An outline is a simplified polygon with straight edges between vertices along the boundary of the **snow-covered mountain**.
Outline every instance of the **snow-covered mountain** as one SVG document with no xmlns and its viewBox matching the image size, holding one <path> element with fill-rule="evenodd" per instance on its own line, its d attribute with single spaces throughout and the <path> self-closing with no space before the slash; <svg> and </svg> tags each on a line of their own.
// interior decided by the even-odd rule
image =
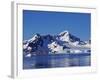
<svg viewBox="0 0 100 80">
<path fill-rule="evenodd" d="M 88 41 L 83 41 L 79 38 L 71 34 L 67 31 L 65 31 L 61 32 L 61 33 L 57 35 L 53 35 L 47 34 L 49 35 L 43 35 L 37 34 L 33 35 L 33 37 L 31 39 L 23 41 L 23 48 L 24 54 L 26 54 L 30 53 L 31 55 L 44 54 L 53 54 L 68 53 L 81 53 L 86 52 L 84 53 L 90 52 L 90 44 L 91 46 L 90 40 Z"/>
</svg>

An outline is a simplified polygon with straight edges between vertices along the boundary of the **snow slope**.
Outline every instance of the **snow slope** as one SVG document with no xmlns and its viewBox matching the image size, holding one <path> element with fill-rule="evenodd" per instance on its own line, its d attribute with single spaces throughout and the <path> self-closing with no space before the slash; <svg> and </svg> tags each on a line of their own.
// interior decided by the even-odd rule
<svg viewBox="0 0 100 80">
<path fill-rule="evenodd" d="M 33 55 L 33 54 L 37 55 L 38 54 L 46 54 L 53 53 L 51 54 L 55 53 L 53 54 L 68 53 L 83 53 L 83 52 L 87 53 L 91 51 L 91 49 L 90 51 L 91 45 L 90 40 L 86 41 L 83 41 L 79 38 L 71 34 L 66 30 L 67 31 L 64 31 L 57 35 L 53 35 L 47 34 L 49 35 L 43 35 L 37 34 L 33 35 L 33 37 L 31 39 L 23 41 L 23 49 L 24 53 L 28 53 Z"/>
</svg>

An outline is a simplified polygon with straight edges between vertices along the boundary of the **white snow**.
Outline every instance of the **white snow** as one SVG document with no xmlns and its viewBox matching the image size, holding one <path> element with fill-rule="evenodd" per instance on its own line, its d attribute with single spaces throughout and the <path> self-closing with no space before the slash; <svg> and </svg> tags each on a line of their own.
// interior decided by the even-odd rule
<svg viewBox="0 0 100 80">
<path fill-rule="evenodd" d="M 70 37 L 70 33 L 68 31 L 64 31 L 60 33 L 57 37 L 55 41 L 51 43 L 51 42 L 48 44 L 45 45 L 49 47 L 48 48 L 47 50 L 51 50 L 50 51 L 55 53 L 56 51 L 59 55 L 59 53 L 79 53 L 88 52 L 86 49 L 90 50 L 89 49 L 91 48 L 91 44 L 87 43 L 83 45 L 80 45 L 79 42 L 81 41 L 77 41 L 73 42 L 69 40 L 71 40 Z M 23 45 L 23 49 L 26 49 L 30 52 L 32 49 L 32 47 L 28 46 L 30 42 L 31 43 L 32 42 L 33 44 L 34 40 L 35 40 L 39 38 L 39 36 L 38 35 L 34 35 L 31 39 L 25 41 L 25 43 Z M 65 47 L 69 47 L 69 49 L 65 48 L 66 49 L 63 49 L 64 45 Z M 26 55 L 28 56 L 32 55 L 30 54 Z M 60 40 L 61 43 L 59 43 Z M 63 42 L 64 40 L 64 44 Z"/>
<path fill-rule="evenodd" d="M 77 41 L 72 43 L 74 46 L 77 46 L 79 42 L 80 41 Z"/>
<path fill-rule="evenodd" d="M 80 50 L 76 50 L 78 49 L 74 50 L 74 53 L 82 53 L 82 51 Z"/>
<path fill-rule="evenodd" d="M 62 32 L 58 35 L 62 35 L 66 33 L 66 34 L 70 34 L 69 33 L 67 30 Z"/>
<path fill-rule="evenodd" d="M 60 36 L 60 40 L 63 41 L 69 42 L 70 41 L 69 38 L 69 32 L 68 31 L 64 31 L 59 34 Z"/>
<path fill-rule="evenodd" d="M 84 51 L 77 49 L 70 49 L 70 53 L 82 53 Z"/>
<path fill-rule="evenodd" d="M 32 49 L 32 47 L 27 47 L 27 50 L 31 51 Z"/>
<path fill-rule="evenodd" d="M 23 45 L 23 49 L 26 49 L 27 48 L 29 43 Z"/>
<path fill-rule="evenodd" d="M 48 49 L 49 47 L 52 51 L 53 52 L 62 52 L 63 48 L 63 47 L 59 45 L 55 42 L 50 43 L 52 44 L 48 44 Z"/>
<path fill-rule="evenodd" d="M 35 35 L 30 39 L 29 38 L 28 42 L 31 42 L 37 39 L 38 37 L 39 36 Z"/>
</svg>

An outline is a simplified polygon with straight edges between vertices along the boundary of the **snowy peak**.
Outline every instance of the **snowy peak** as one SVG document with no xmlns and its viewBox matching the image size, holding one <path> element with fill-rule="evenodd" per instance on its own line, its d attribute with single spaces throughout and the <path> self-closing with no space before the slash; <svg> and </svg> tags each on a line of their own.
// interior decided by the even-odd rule
<svg viewBox="0 0 100 80">
<path fill-rule="evenodd" d="M 59 38 L 61 41 L 70 42 L 77 42 L 75 41 L 79 42 L 80 40 L 81 39 L 71 34 L 67 31 L 64 31 L 59 34 Z"/>
<path fill-rule="evenodd" d="M 40 38 L 40 34 L 35 34 L 32 38 L 28 40 L 28 42 L 32 42 Z"/>
<path fill-rule="evenodd" d="M 91 40 L 87 41 L 85 41 L 79 40 L 81 39 L 71 34 L 66 30 L 67 31 L 64 31 L 57 35 L 49 35 L 51 34 L 45 35 L 35 34 L 31 39 L 23 41 L 23 50 L 25 53 L 40 54 L 56 53 L 61 53 L 74 52 L 76 51 L 81 52 L 81 50 L 88 49 L 86 50 L 90 50 Z"/>
<path fill-rule="evenodd" d="M 69 32 L 67 30 L 62 32 L 58 35 L 62 36 L 66 35 L 67 37 L 69 34 Z"/>
<path fill-rule="evenodd" d="M 58 35 L 60 40 L 63 41 L 69 42 L 70 40 L 69 32 L 68 31 L 64 31 L 62 32 Z"/>
</svg>

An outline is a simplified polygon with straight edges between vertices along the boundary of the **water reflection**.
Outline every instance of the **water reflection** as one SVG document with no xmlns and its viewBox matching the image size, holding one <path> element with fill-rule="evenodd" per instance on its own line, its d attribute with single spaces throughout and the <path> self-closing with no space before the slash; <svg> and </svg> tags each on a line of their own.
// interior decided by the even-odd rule
<svg viewBox="0 0 100 80">
<path fill-rule="evenodd" d="M 24 57 L 23 60 L 23 69 L 27 69 L 42 68 L 48 68 L 61 67 L 65 67 L 80 66 L 90 66 L 91 64 L 90 65 L 91 61 L 90 62 L 91 58 L 90 60 L 90 54 L 76 54 L 78 55 L 72 54 L 59 54 L 61 55 L 55 54 L 57 55 L 43 55 L 33 56 L 28 58 Z"/>
</svg>

